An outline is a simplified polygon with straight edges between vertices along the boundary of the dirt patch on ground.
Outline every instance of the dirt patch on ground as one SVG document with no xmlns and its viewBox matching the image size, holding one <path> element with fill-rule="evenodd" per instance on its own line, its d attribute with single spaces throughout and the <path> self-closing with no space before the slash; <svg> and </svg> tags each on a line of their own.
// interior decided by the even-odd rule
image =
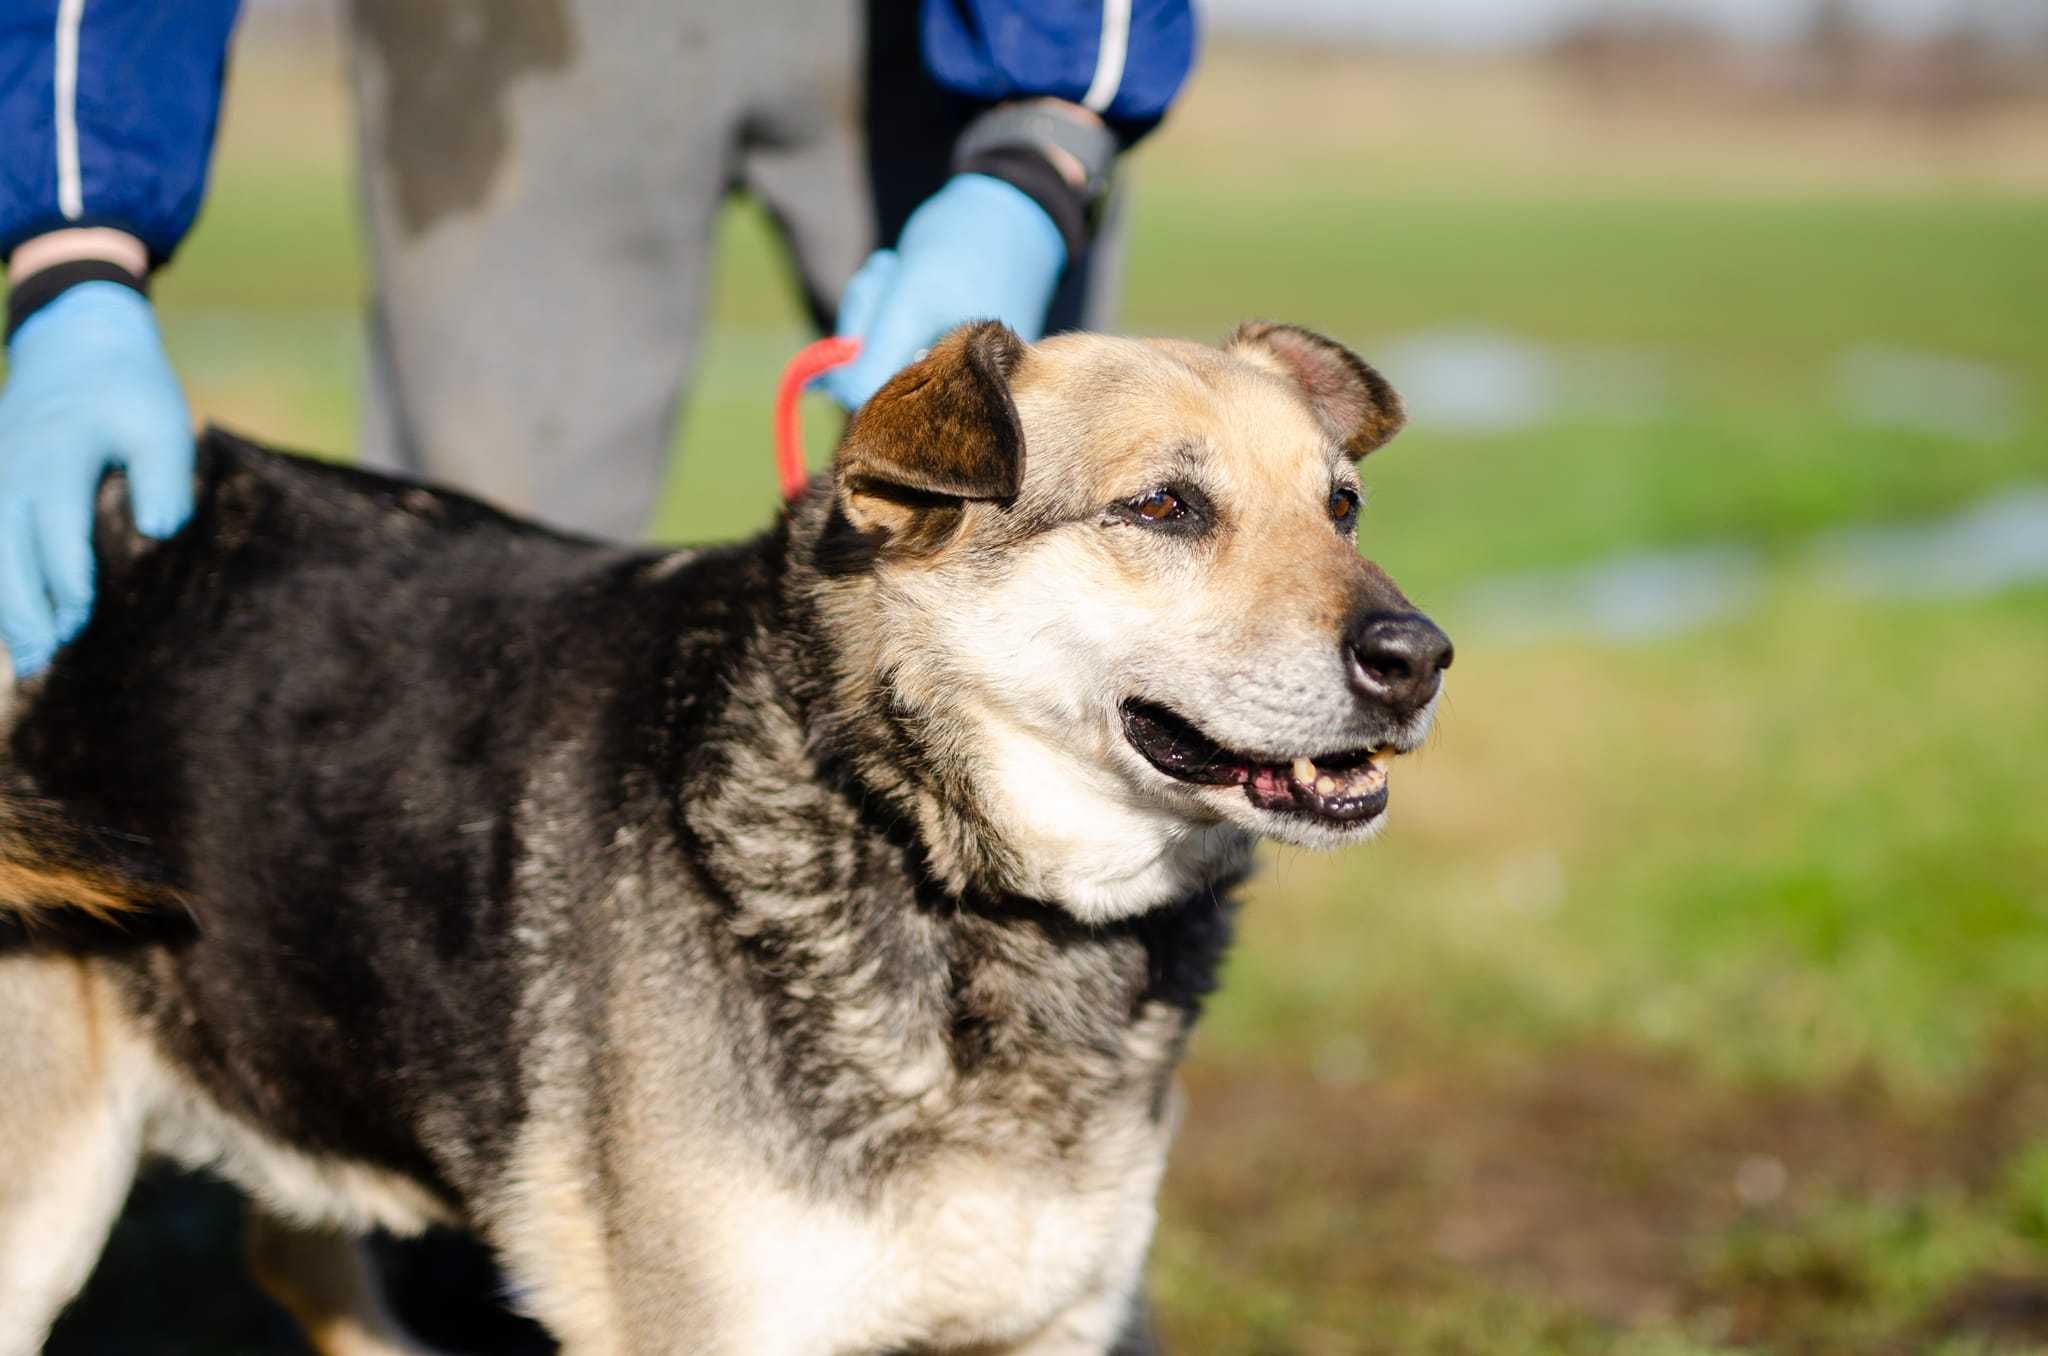
<svg viewBox="0 0 2048 1356">
<path fill-rule="evenodd" d="M 1199 1231 L 1210 1255 L 1260 1270 L 1288 1267 L 1286 1284 L 1308 1293 L 1429 1296 L 1456 1273 L 1546 1299 L 1603 1327 L 1680 1326 L 1723 1342 L 1788 1351 L 1919 1349 L 1931 1338 L 1965 1334 L 2002 1341 L 2048 1342 L 2048 1248 L 1997 1275 L 1972 1276 L 1887 1335 L 1835 1319 L 1876 1308 L 1867 1262 L 1853 1246 L 1806 1245 L 1802 1229 L 1824 1211 L 1940 1199 L 1967 1214 L 1973 1201 L 1989 1209 L 2017 1154 L 2048 1139 L 2048 1050 L 2013 1044 L 1964 1096 L 1912 1105 L 1865 1078 L 1825 1089 L 1726 1085 L 1680 1063 L 1616 1049 L 1588 1048 L 1494 1075 L 1420 1074 L 1346 1085 L 1301 1072 L 1202 1067 L 1189 1070 L 1190 1114 L 1168 1179 L 1168 1227 Z"/>
</svg>

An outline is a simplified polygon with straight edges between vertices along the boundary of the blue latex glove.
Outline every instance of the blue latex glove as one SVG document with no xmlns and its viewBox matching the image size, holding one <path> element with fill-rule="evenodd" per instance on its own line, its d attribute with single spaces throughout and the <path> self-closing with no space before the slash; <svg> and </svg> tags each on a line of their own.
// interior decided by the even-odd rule
<svg viewBox="0 0 2048 1356">
<path fill-rule="evenodd" d="M 192 510 L 193 442 L 185 400 L 165 355 L 148 301 L 132 289 L 107 281 L 74 285 L 30 316 L 8 346 L 8 377 L 0 396 L 0 634 L 18 678 L 35 674 L 85 624 L 92 604 L 94 499 L 100 478 L 110 466 L 126 467 L 137 528 L 149 536 L 166 537 L 182 526 Z"/>
<path fill-rule="evenodd" d="M 1064 240 L 1050 216 L 1022 191 L 992 176 L 957 174 L 908 218 L 895 249 L 874 252 L 847 286 L 838 317 L 838 334 L 860 338 L 863 346 L 859 359 L 820 378 L 820 385 L 846 409 L 857 409 L 893 375 L 954 326 L 969 320 L 999 318 L 1028 341 L 1042 336 L 1048 307 L 1067 259 Z"/>
</svg>

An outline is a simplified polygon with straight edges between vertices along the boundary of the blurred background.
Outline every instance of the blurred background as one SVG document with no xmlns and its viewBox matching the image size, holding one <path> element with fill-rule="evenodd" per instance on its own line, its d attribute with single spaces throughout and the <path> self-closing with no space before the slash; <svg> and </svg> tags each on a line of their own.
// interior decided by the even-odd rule
<svg viewBox="0 0 2048 1356">
<path fill-rule="evenodd" d="M 2048 1350 L 2048 14 L 2042 0 L 1441 0 L 1429 7 L 1340 0 L 1212 0 L 1208 45 L 1189 94 L 1129 165 L 1125 329 L 1215 340 L 1248 316 L 1304 323 L 1356 346 L 1409 397 L 1411 430 L 1368 463 L 1363 544 L 1459 642 L 1434 744 L 1400 767 L 1388 835 L 1338 857 L 1272 852 L 1246 898 L 1240 942 L 1186 1072 L 1193 1104 L 1170 1170 L 1152 1273 L 1169 1349 L 1186 1353 L 1884 1353 Z M 345 457 L 354 440 L 364 288 L 342 41 L 331 5 L 270 2 L 244 16 L 208 209 L 157 295 L 196 412 L 276 442 Z M 658 529 L 667 539 L 733 538 L 767 523 L 777 502 L 767 434 L 774 377 L 808 332 L 764 221 L 743 203 L 727 214 L 708 356 L 680 427 Z M 290 1350 L 244 1292 L 195 1271 L 233 1214 L 219 1201 L 133 1226 L 56 1350 Z M 134 1318 L 161 1300 L 164 1314 L 217 1308 L 196 1333 Z M 809 419 L 820 462 L 838 422 L 820 401 Z"/>
</svg>

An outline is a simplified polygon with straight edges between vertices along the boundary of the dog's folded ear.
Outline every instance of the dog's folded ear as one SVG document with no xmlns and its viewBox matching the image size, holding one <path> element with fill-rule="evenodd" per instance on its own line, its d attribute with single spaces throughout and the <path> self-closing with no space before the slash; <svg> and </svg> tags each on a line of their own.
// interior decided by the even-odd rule
<svg viewBox="0 0 2048 1356">
<path fill-rule="evenodd" d="M 965 502 L 1012 500 L 1021 489 L 1024 451 L 1021 423 L 1009 391 L 1009 379 L 1026 351 L 1022 339 L 999 321 L 982 321 L 958 327 L 884 385 L 853 417 L 836 453 L 834 468 L 840 509 L 861 533 L 883 532 L 897 545 L 934 544 L 946 537 Z"/>
<path fill-rule="evenodd" d="M 1350 350 L 1328 338 L 1296 326 L 1253 321 L 1238 328 L 1225 343 L 1225 351 L 1245 357 L 1277 373 L 1298 387 L 1323 425 L 1355 461 L 1392 440 L 1406 422 L 1400 397 L 1379 373 Z"/>
</svg>

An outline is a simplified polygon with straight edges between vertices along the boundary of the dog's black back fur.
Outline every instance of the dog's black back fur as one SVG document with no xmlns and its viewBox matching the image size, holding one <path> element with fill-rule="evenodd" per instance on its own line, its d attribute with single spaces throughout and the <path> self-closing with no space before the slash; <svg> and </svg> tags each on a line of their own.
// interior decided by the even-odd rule
<svg viewBox="0 0 2048 1356">
<path fill-rule="evenodd" d="M 658 627 L 644 589 L 628 604 L 632 556 L 524 525 L 468 500 L 304 459 L 278 457 L 216 432 L 199 445 L 201 494 L 193 522 L 169 543 L 146 545 L 128 530 L 120 495 L 103 495 L 96 620 L 62 654 L 12 738 L 11 758 L 78 821 L 147 843 L 190 902 L 205 945 L 185 947 L 174 967 L 137 960 L 155 979 L 136 988 L 176 1050 L 224 1104 L 300 1143 L 439 1179 L 407 1127 L 429 1114 L 450 1117 L 487 1152 L 520 1091 L 506 1025 L 518 999 L 504 954 L 514 849 L 504 812 L 521 794 L 521 764 L 569 711 L 586 711 L 616 693 L 636 662 L 659 663 Z"/>
</svg>

